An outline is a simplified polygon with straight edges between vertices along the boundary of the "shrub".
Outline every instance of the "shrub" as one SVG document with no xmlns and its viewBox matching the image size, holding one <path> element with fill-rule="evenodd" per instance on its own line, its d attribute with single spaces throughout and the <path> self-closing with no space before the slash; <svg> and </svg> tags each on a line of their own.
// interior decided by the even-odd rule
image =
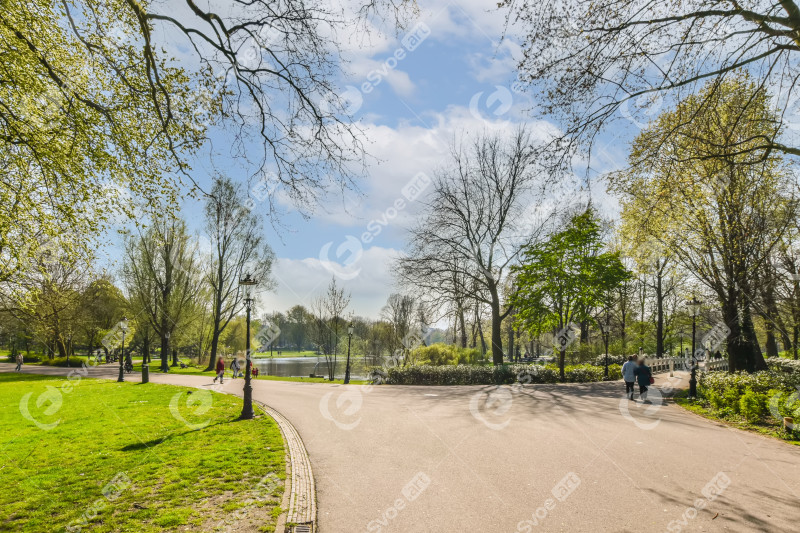
<svg viewBox="0 0 800 533">
<path fill-rule="evenodd" d="M 36 354 L 26 355 L 28 354 L 23 353 L 24 363 L 37 363 L 42 360 L 43 356 Z M 7 358 L 8 362 L 16 363 L 16 356 L 8 355 Z"/>
<path fill-rule="evenodd" d="M 742 416 L 749 422 L 755 422 L 760 420 L 767 411 L 767 398 L 765 394 L 757 393 L 748 388 L 745 393 L 739 400 L 739 410 Z"/>
<path fill-rule="evenodd" d="M 627 360 L 627 356 L 619 355 L 609 354 L 608 359 L 610 365 L 614 364 L 616 365 L 620 365 L 624 364 Z M 605 366 L 605 354 L 600 354 L 602 355 L 597 356 L 592 363 L 597 366 Z"/>
<path fill-rule="evenodd" d="M 415 364 L 436 366 L 466 364 L 476 364 L 481 358 L 481 352 L 476 348 L 462 348 L 442 343 L 436 343 L 429 346 L 424 346 L 414 349 L 411 354 L 411 359 Z"/>
<path fill-rule="evenodd" d="M 779 371 L 787 373 L 800 373 L 800 360 L 787 359 L 778 357 L 771 357 L 766 360 L 768 367 L 774 371 Z"/>
<path fill-rule="evenodd" d="M 391 384 L 410 385 L 460 385 L 489 384 L 538 383 L 556 383 L 560 380 L 558 366 L 551 365 L 512 365 L 490 366 L 468 365 L 418 365 L 390 368 L 387 373 L 387 382 Z M 565 381 L 578 383 L 603 381 L 603 368 L 590 365 L 573 365 L 565 367 Z M 609 376 L 619 378 L 621 368 L 617 365 L 609 366 Z"/>
<path fill-rule="evenodd" d="M 66 367 L 68 366 L 66 357 L 57 357 L 59 358 L 48 359 L 44 359 L 41 364 L 48 366 Z M 79 356 L 69 356 L 69 368 L 78 368 L 82 366 L 87 362 L 87 358 Z"/>
</svg>

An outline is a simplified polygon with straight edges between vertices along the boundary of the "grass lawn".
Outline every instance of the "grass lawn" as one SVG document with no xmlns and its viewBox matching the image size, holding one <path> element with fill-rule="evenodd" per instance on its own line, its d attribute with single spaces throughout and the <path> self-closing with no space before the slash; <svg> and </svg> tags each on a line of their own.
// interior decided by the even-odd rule
<svg viewBox="0 0 800 533">
<path fill-rule="evenodd" d="M 771 423 L 762 422 L 756 423 L 747 421 L 744 417 L 736 416 L 735 418 L 719 416 L 715 410 L 700 403 L 687 399 L 688 391 L 679 391 L 675 397 L 676 403 L 682 407 L 694 413 L 709 419 L 717 421 L 729 426 L 739 429 L 758 433 L 779 439 L 790 444 L 800 446 L 800 441 L 789 436 L 780 426 L 777 422 Z"/>
<path fill-rule="evenodd" d="M 222 530 L 235 523 L 240 531 L 274 531 L 281 508 L 286 469 L 282 437 L 275 421 L 258 410 L 258 419 L 238 422 L 242 399 L 208 391 L 154 384 L 144 385 L 86 378 L 70 380 L 24 374 L 0 373 L 0 487 L 0 531 L 207 531 Z"/>
</svg>

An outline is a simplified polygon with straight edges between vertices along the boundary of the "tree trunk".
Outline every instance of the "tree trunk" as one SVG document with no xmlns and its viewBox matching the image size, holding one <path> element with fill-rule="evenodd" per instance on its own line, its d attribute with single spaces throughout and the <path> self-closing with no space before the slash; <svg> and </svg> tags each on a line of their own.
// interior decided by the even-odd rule
<svg viewBox="0 0 800 533">
<path fill-rule="evenodd" d="M 460 325 L 461 336 L 460 340 L 462 349 L 467 347 L 467 335 L 464 312 L 463 306 L 459 305 L 458 310 Z"/>
<path fill-rule="evenodd" d="M 169 372 L 169 365 L 168 361 L 169 353 L 169 340 L 166 336 L 162 335 L 161 338 L 161 352 L 160 356 L 161 362 L 161 366 L 160 370 L 163 372 Z M 165 329 L 161 331 L 166 331 Z"/>
<path fill-rule="evenodd" d="M 656 327 L 656 357 L 659 358 L 663 357 L 664 345 L 664 298 L 662 281 L 662 271 L 660 263 L 658 264 L 656 275 L 656 285 L 655 289 L 656 295 L 657 312 Z"/>
<path fill-rule="evenodd" d="M 515 358 L 514 357 L 514 346 L 515 348 L 514 339 L 514 330 L 509 323 L 508 336 L 508 348 L 509 350 L 508 355 L 510 362 L 514 362 Z M 511 320 L 509 317 L 509 321 Z"/>
<path fill-rule="evenodd" d="M 566 349 L 559 350 L 559 369 L 560 379 L 562 382 L 565 381 L 565 361 Z"/>
<path fill-rule="evenodd" d="M 491 335 L 493 364 L 498 365 L 503 365 L 502 330 L 500 304 L 498 291 L 494 282 L 490 282 L 489 287 L 491 298 L 491 312 L 492 330 Z"/>
<path fill-rule="evenodd" d="M 749 306 L 745 305 L 740 318 L 736 303 L 738 294 L 734 294 L 723 307 L 723 315 L 731 331 L 730 338 L 728 343 L 729 365 L 730 372 L 744 371 L 753 372 L 760 370 L 766 370 L 767 366 L 760 349 L 753 323 Z M 735 291 L 729 291 L 730 295 Z"/>
</svg>

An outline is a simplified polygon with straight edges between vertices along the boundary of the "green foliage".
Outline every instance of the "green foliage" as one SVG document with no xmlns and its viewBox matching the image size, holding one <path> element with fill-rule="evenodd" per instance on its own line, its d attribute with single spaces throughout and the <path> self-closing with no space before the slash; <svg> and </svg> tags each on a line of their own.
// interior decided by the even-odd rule
<svg viewBox="0 0 800 533">
<path fill-rule="evenodd" d="M 755 422 L 761 419 L 767 412 L 767 397 L 765 394 L 755 393 L 749 387 L 739 400 L 739 412 L 744 418 L 750 422 Z"/>
<path fill-rule="evenodd" d="M 402 385 L 446 385 L 509 384 L 519 383 L 528 384 L 557 383 L 559 379 L 559 368 L 555 365 L 500 365 L 494 366 L 464 365 L 446 366 L 414 365 L 412 366 L 390 368 L 388 372 L 388 383 Z M 603 381 L 603 368 L 590 365 L 565 366 L 565 381 L 579 383 Z M 610 379 L 621 379 L 621 371 L 619 365 L 609 366 Z"/>
<path fill-rule="evenodd" d="M 717 416 L 724 418 L 733 418 L 740 417 L 750 423 L 781 425 L 783 416 L 800 416 L 800 402 L 797 391 L 800 384 L 800 374 L 769 370 L 750 374 L 743 372 L 732 374 L 725 372 L 714 372 L 702 373 L 698 380 L 698 392 L 701 400 Z"/>
<path fill-rule="evenodd" d="M 42 365 L 50 366 L 78 368 L 82 366 L 87 363 L 87 358 L 80 356 L 72 356 L 68 358 L 66 357 L 58 357 L 51 359 L 44 358 L 41 362 Z"/>
<path fill-rule="evenodd" d="M 432 365 L 430 366 L 476 364 L 481 358 L 481 352 L 476 348 L 462 348 L 452 345 L 441 343 L 436 343 L 429 346 L 424 346 L 414 349 L 411 354 L 411 360 L 418 365 Z"/>
<path fill-rule="evenodd" d="M 513 269 L 516 279 L 517 291 L 512 297 L 512 305 L 516 308 L 516 324 L 534 336 L 544 332 L 563 328 L 572 322 L 586 319 L 585 310 L 603 306 L 608 293 L 631 276 L 622 263 L 618 252 L 601 252 L 604 246 L 599 222 L 592 208 L 572 217 L 564 228 L 545 241 L 526 247 L 522 254 L 522 264 Z"/>
<path fill-rule="evenodd" d="M 795 360 L 778 357 L 771 357 L 766 360 L 768 367 L 773 370 L 789 373 L 796 373 L 800 374 L 800 360 Z"/>
<path fill-rule="evenodd" d="M 25 1 L 13 0 L 4 4 L 4 16 L 0 31 L 0 51 L 7 69 L 0 87 L 3 170 L 6 181 L 15 185 L 0 187 L 0 204 L 14 207 L 0 212 L 0 281 L 37 269 L 35 258 L 52 249 L 54 241 L 69 256 L 92 252 L 84 235 L 99 233 L 113 214 L 146 211 L 158 213 L 176 206 L 179 181 L 172 172 L 185 168 L 189 156 L 200 146 L 206 133 L 191 96 L 191 83 L 185 72 L 171 61 L 162 49 L 151 48 L 148 61 L 142 55 L 145 45 L 137 17 L 124 0 L 84 0 L 64 4 L 41 0 Z M 152 78 L 157 68 L 159 88 Z M 70 9 L 73 18 L 68 21 L 65 9 Z M 143 202 L 130 202 L 131 195 Z"/>
</svg>

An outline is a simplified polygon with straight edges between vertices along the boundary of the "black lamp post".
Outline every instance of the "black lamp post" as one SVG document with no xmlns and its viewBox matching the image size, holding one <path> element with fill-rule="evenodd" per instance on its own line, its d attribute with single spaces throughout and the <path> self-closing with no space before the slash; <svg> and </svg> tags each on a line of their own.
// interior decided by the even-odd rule
<svg viewBox="0 0 800 533">
<path fill-rule="evenodd" d="M 243 393 L 243 408 L 239 418 L 243 420 L 255 418 L 252 403 L 251 364 L 250 339 L 250 321 L 252 305 L 254 300 L 251 296 L 250 287 L 254 286 L 258 283 L 247 273 L 244 278 L 240 280 L 239 285 L 246 288 L 246 296 L 244 300 L 246 308 L 246 358 L 245 381 Z"/>
<path fill-rule="evenodd" d="M 689 304 L 692 316 L 692 353 L 691 368 L 689 397 L 693 399 L 697 397 L 697 384 L 696 375 L 697 363 L 695 350 L 696 338 L 696 318 L 699 313 L 701 303 L 694 294 Z"/>
<path fill-rule="evenodd" d="M 125 347 L 125 336 L 128 329 L 128 323 L 127 318 L 123 317 L 119 325 L 122 332 L 122 352 L 119 363 L 119 369 L 118 382 L 124 382 L 124 371 Z"/>
<path fill-rule="evenodd" d="M 354 328 L 351 323 L 348 327 L 348 349 L 346 367 L 346 371 L 344 380 L 344 384 L 349 384 L 350 378 L 350 355 L 351 341 Z"/>
<path fill-rule="evenodd" d="M 605 355 L 604 374 L 604 378 L 607 380 L 609 376 L 609 363 L 608 359 L 610 328 L 610 316 L 607 308 L 606 307 L 605 327 L 603 332 L 605 347 Z"/>
</svg>

